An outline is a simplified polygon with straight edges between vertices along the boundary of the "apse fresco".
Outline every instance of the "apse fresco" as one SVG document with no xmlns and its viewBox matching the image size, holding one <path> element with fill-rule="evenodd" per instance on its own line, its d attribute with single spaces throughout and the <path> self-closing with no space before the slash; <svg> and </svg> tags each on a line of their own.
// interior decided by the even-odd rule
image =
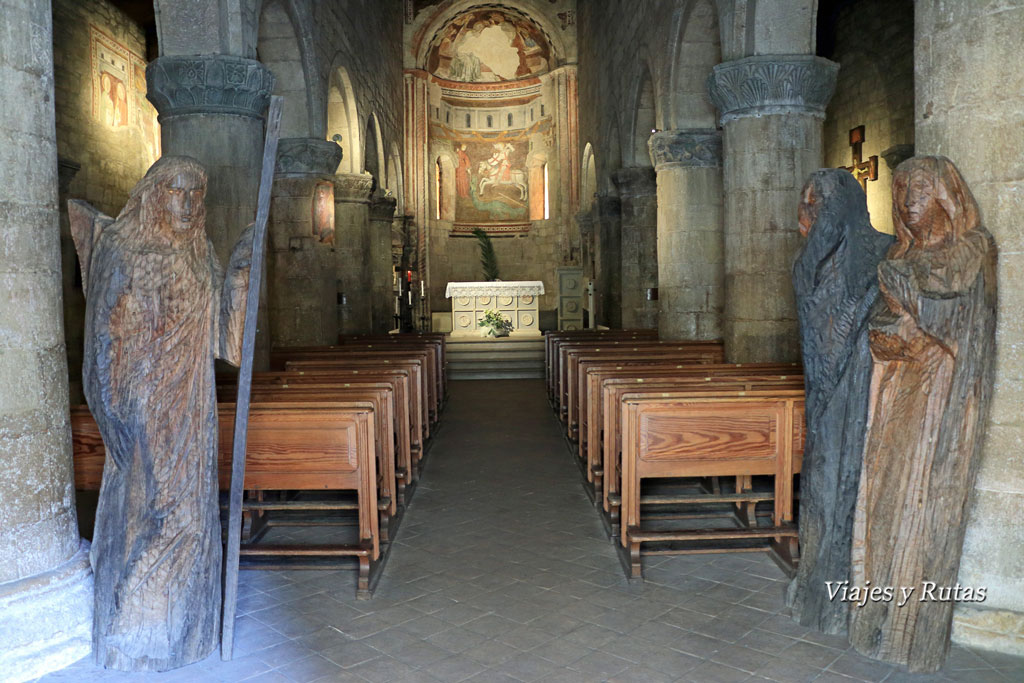
<svg viewBox="0 0 1024 683">
<path fill-rule="evenodd" d="M 531 166 L 543 165 L 531 152 L 548 148 L 553 130 L 550 120 L 546 119 L 527 129 L 494 133 L 457 131 L 441 125 L 432 126 L 431 133 L 440 157 L 447 161 L 443 166 L 452 171 L 444 171 L 439 184 L 441 212 L 448 215 L 447 206 L 454 206 L 453 216 L 456 227 L 469 225 L 490 230 L 500 225 L 528 223 L 531 219 L 531 197 L 543 198 L 543 186 L 537 186 L 537 177 L 531 177 Z"/>
<path fill-rule="evenodd" d="M 455 151 L 458 164 L 455 169 L 456 207 L 456 220 L 461 221 L 518 220 L 527 218 L 528 204 L 528 176 L 526 170 L 527 140 L 505 139 L 496 141 L 484 140 L 480 141 L 474 140 L 459 142 Z"/>
<path fill-rule="evenodd" d="M 436 35 L 428 55 L 427 70 L 443 79 L 465 82 L 489 82 L 512 81 L 531 77 L 547 72 L 551 67 L 551 49 L 545 37 L 538 27 L 527 19 L 516 17 L 494 9 L 482 9 L 459 15 Z"/>
</svg>

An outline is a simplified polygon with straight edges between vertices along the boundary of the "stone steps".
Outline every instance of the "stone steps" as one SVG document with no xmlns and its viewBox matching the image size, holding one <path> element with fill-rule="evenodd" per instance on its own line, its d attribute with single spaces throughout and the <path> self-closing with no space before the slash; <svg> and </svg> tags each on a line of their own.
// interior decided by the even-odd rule
<svg viewBox="0 0 1024 683">
<path fill-rule="evenodd" d="M 544 338 L 454 338 L 448 337 L 446 349 L 448 378 L 454 380 L 520 379 L 544 378 Z"/>
</svg>

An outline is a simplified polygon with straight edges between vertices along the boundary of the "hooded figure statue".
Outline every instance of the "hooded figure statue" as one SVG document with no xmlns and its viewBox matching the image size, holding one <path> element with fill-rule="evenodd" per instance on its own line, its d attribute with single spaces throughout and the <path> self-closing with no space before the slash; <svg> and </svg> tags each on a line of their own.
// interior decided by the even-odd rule
<svg viewBox="0 0 1024 683">
<path fill-rule="evenodd" d="M 807 434 L 801 472 L 799 527 L 801 556 L 797 574 L 790 587 L 789 600 L 794 616 L 801 624 L 831 634 L 846 632 L 849 606 L 840 600 L 830 600 L 827 583 L 849 579 L 850 546 L 868 407 L 868 391 L 871 368 L 867 329 L 869 314 L 878 294 L 877 266 L 894 239 L 871 227 L 864 193 L 852 174 L 843 169 L 824 169 L 813 173 L 804 188 L 799 211 L 800 231 L 807 239 L 795 262 L 793 272 L 805 373 Z"/>
<path fill-rule="evenodd" d="M 133 189 L 121 215 L 114 221 L 83 202 L 71 202 L 69 213 L 87 299 L 83 375 L 85 394 L 104 441 L 106 456 L 93 539 L 92 562 L 95 578 L 94 655 L 99 665 L 128 671 L 173 669 L 205 658 L 217 645 L 221 596 L 221 533 L 218 504 L 217 455 L 218 423 L 214 379 L 214 357 L 238 364 L 252 245 L 252 230 L 244 231 L 232 253 L 226 285 L 205 230 L 206 173 L 196 160 L 186 157 L 162 157 Z"/>
</svg>

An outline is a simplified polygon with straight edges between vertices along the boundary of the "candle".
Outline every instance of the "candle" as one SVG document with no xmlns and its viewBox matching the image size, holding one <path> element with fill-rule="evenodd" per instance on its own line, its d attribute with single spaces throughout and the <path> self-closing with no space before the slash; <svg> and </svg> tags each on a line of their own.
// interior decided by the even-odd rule
<svg viewBox="0 0 1024 683">
<path fill-rule="evenodd" d="M 421 298 L 425 298 L 425 286 L 424 281 L 420 280 L 421 288 Z"/>
<path fill-rule="evenodd" d="M 410 307 L 412 304 L 412 295 L 411 288 L 408 292 L 408 300 Z"/>
</svg>

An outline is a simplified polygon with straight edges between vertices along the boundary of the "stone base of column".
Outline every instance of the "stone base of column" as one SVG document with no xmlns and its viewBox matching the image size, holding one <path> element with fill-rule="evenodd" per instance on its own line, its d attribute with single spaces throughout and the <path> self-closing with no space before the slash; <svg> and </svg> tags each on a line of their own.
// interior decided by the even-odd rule
<svg viewBox="0 0 1024 683">
<path fill-rule="evenodd" d="M 47 572 L 0 585 L 0 676 L 10 683 L 20 683 L 63 668 L 88 655 L 92 649 L 92 628 L 94 600 L 92 571 L 89 558 L 89 543 L 83 540 L 76 554 L 65 563 Z"/>
</svg>

